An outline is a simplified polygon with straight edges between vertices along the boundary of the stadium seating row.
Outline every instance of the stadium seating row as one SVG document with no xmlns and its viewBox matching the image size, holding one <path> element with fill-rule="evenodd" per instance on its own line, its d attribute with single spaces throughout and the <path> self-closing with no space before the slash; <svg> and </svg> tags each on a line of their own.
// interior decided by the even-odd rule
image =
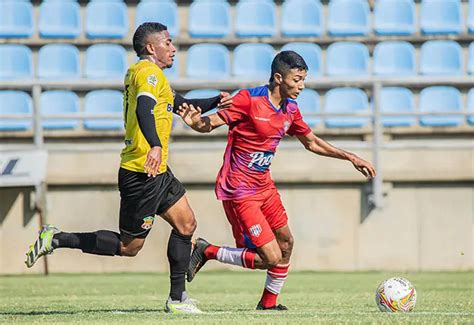
<svg viewBox="0 0 474 325">
<path fill-rule="evenodd" d="M 235 10 L 235 22 L 232 27 L 230 12 L 230 4 L 226 1 L 205 1 L 201 0 L 192 2 L 189 8 L 188 30 L 190 37 L 228 37 L 234 30 L 237 37 L 270 37 L 277 36 L 278 26 L 283 37 L 301 37 L 322 36 L 327 28 L 328 35 L 343 36 L 368 35 L 372 29 L 372 17 L 367 0 L 333 0 L 329 2 L 327 22 L 323 21 L 323 9 L 320 0 L 287 0 L 282 3 L 281 22 L 277 27 L 276 6 L 273 1 L 246 0 L 237 2 Z M 469 13 L 465 27 L 461 0 L 422 0 L 419 21 L 420 31 L 425 35 L 442 34 L 460 34 L 466 30 L 474 34 L 474 0 L 469 0 Z M 85 34 L 88 39 L 107 38 L 123 38 L 129 33 L 129 25 L 127 7 L 123 1 L 111 0 L 93 0 L 86 5 Z M 77 38 L 82 31 L 79 3 L 73 0 L 64 1 L 46 0 L 40 5 L 38 29 L 41 38 Z M 373 14 L 373 31 L 380 35 L 411 35 L 417 32 L 414 0 L 376 0 Z M 29 1 L 3 0 L 0 3 L 0 38 L 13 38 L 30 37 L 34 34 L 33 7 Z M 143 0 L 137 5 L 135 21 L 136 26 L 145 21 L 158 21 L 167 25 L 173 38 L 180 34 L 180 22 L 176 2 L 169 0 Z"/>
<path fill-rule="evenodd" d="M 373 55 L 373 74 L 383 76 L 412 76 L 418 73 L 425 75 L 448 75 L 457 76 L 465 74 L 462 47 L 454 41 L 444 40 L 426 41 L 421 47 L 419 70 L 416 61 L 415 48 L 410 43 L 401 41 L 389 41 L 377 43 Z M 225 79 L 231 77 L 230 54 L 226 47 L 219 44 L 197 44 L 190 47 L 187 54 L 186 71 L 186 78 L 213 79 Z M 79 51 L 75 46 L 68 44 L 48 44 L 39 49 L 37 75 L 40 79 L 76 79 L 81 77 Z M 369 52 L 365 44 L 354 42 L 336 42 L 329 46 L 326 53 L 326 66 L 325 73 L 329 76 L 363 76 L 370 74 L 369 61 Z M 127 68 L 126 50 L 122 46 L 115 44 L 95 44 L 86 49 L 83 77 L 93 79 L 122 79 Z M 275 53 L 274 48 L 267 44 L 241 44 L 236 47 L 233 53 L 232 75 L 241 78 L 260 80 L 266 79 Z M 34 76 L 31 50 L 26 45 L 10 44 L 0 44 L 0 80 L 28 79 Z M 311 43 L 288 43 L 281 50 L 293 50 L 301 54 L 309 66 L 308 78 L 313 78 L 323 74 L 322 51 L 318 45 Z M 474 74 L 474 42 L 469 45 L 468 56 L 467 73 Z M 173 68 L 165 71 L 171 79 L 180 77 L 178 57 L 176 58 Z"/>
<path fill-rule="evenodd" d="M 380 101 L 381 111 L 387 113 L 412 113 L 418 111 L 424 113 L 441 112 L 447 115 L 433 116 L 425 115 L 420 117 L 420 126 L 437 127 L 441 126 L 446 127 L 462 125 L 466 120 L 465 116 L 448 115 L 449 113 L 460 112 L 464 110 L 459 89 L 448 86 L 434 86 L 423 89 L 420 94 L 418 108 L 415 108 L 414 96 L 409 89 L 401 87 L 386 87 L 382 89 Z M 353 114 L 371 112 L 371 105 L 365 92 L 357 88 L 334 88 L 325 93 L 323 111 L 327 113 L 346 113 Z M 63 90 L 55 90 L 42 92 L 40 102 L 42 115 L 77 113 L 80 112 L 79 98 L 74 92 Z M 122 93 L 115 90 L 96 90 L 88 93 L 84 99 L 84 112 L 92 114 L 115 113 L 122 113 Z M 22 91 L 0 91 L 0 114 L 27 114 L 32 112 L 32 101 L 30 96 Z M 321 112 L 320 97 L 316 91 L 311 89 L 305 89 L 297 100 L 307 123 L 312 127 L 319 125 L 323 119 L 310 114 Z M 359 128 L 369 125 L 370 117 L 336 117 L 332 116 L 324 119 L 325 126 L 329 128 Z M 91 130 L 119 130 L 123 128 L 122 121 L 115 119 L 95 120 L 93 118 L 84 120 L 84 128 Z M 382 122 L 385 127 L 407 127 L 417 125 L 417 118 L 413 116 L 382 116 Z M 44 129 L 76 129 L 80 124 L 77 119 L 72 119 L 50 120 L 46 119 L 42 121 Z M 32 124 L 31 120 L 0 120 L 0 131 L 14 131 L 31 129 Z M 193 90 L 186 94 L 186 98 L 200 98 L 218 95 L 218 90 Z M 473 115 L 467 116 L 467 124 L 474 125 L 474 88 L 468 92 L 467 108 Z"/>
</svg>

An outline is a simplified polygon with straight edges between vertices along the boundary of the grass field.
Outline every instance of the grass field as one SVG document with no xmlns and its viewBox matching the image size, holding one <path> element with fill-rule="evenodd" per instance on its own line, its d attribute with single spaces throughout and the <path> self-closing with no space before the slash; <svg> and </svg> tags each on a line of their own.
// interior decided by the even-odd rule
<svg viewBox="0 0 474 325">
<path fill-rule="evenodd" d="M 26 276 L 0 276 L 0 323 L 16 322 L 29 323 L 63 323 L 67 322 L 84 323 L 153 323 L 166 322 L 193 324 L 277 323 L 296 324 L 335 323 L 422 323 L 426 324 L 441 323 L 474 323 L 473 272 L 445 273 L 331 273 L 294 272 L 290 274 L 279 302 L 288 306 L 289 310 L 285 312 L 264 312 L 254 310 L 260 296 L 265 276 L 263 272 L 202 272 L 188 288 L 190 295 L 199 301 L 199 306 L 206 314 L 194 316 L 169 315 L 163 312 L 164 302 L 167 298 L 168 278 L 166 274 L 113 274 Z M 395 275 L 400 275 L 409 279 L 417 288 L 418 300 L 414 313 L 406 314 L 388 314 L 379 312 L 374 301 L 374 291 L 380 281 Z"/>
</svg>

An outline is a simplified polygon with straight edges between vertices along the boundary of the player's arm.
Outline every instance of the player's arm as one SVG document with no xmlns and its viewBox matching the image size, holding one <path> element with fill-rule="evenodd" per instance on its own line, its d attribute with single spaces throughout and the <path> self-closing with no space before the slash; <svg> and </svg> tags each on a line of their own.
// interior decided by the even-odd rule
<svg viewBox="0 0 474 325">
<path fill-rule="evenodd" d="M 185 123 L 193 129 L 201 133 L 208 133 L 220 126 L 226 124 L 224 120 L 217 113 L 211 114 L 207 116 L 201 116 L 202 112 L 200 107 L 195 107 L 191 104 L 184 103 L 178 108 L 177 112 L 182 118 Z"/>
<path fill-rule="evenodd" d="M 304 146 L 307 150 L 319 155 L 334 158 L 350 161 L 358 171 L 368 178 L 372 178 L 376 176 L 375 170 L 371 163 L 364 160 L 353 153 L 343 150 L 333 146 L 324 140 L 316 136 L 313 132 L 310 132 L 305 135 L 296 135 L 299 140 Z"/>
<path fill-rule="evenodd" d="M 221 92 L 218 96 L 202 99 L 189 99 L 185 98 L 179 94 L 175 92 L 174 105 L 173 112 L 179 115 L 178 111 L 180 106 L 186 103 L 188 105 L 192 105 L 195 107 L 200 107 L 201 113 L 205 113 L 215 108 L 222 109 L 230 107 L 232 103 L 232 98 L 230 94 L 226 92 Z"/>
</svg>

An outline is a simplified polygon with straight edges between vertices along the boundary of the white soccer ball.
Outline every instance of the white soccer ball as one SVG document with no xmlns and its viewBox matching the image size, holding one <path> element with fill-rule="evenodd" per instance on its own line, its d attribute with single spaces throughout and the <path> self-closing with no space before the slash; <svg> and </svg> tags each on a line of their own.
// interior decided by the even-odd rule
<svg viewBox="0 0 474 325">
<path fill-rule="evenodd" d="M 378 308 L 384 312 L 409 312 L 414 309 L 416 302 L 416 291 L 413 285 L 406 279 L 399 277 L 395 277 L 384 281 L 377 288 L 375 297 Z"/>
</svg>

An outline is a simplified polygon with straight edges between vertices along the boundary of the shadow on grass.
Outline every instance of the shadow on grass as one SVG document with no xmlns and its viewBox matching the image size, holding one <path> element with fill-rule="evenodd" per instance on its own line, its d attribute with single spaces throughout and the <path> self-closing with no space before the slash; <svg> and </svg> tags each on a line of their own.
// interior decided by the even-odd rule
<svg viewBox="0 0 474 325">
<path fill-rule="evenodd" d="M 52 310 L 48 311 L 35 311 L 13 312 L 0 312 L 0 316 L 36 316 L 59 315 L 72 315 L 88 313 L 101 313 L 124 314 L 147 313 L 165 313 L 163 309 L 85 309 L 87 310 L 63 311 Z"/>
</svg>

